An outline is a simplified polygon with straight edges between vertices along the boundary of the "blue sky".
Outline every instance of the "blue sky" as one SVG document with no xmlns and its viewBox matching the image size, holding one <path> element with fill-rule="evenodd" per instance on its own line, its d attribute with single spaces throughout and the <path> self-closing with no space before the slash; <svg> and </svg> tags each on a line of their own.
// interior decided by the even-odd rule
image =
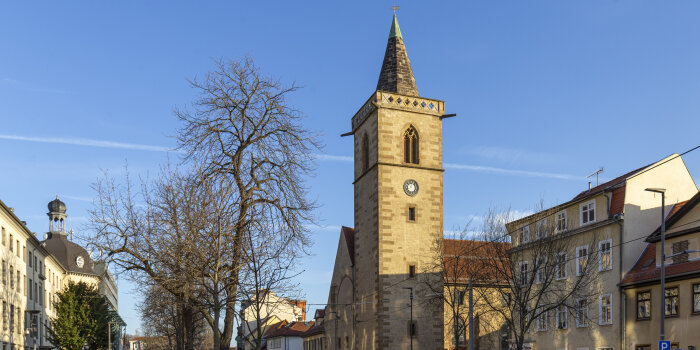
<svg viewBox="0 0 700 350">
<path fill-rule="evenodd" d="M 78 231 L 85 222 L 93 193 L 90 186 L 103 171 L 118 173 L 127 162 L 132 173 L 151 177 L 166 160 L 177 161 L 179 154 L 165 151 L 175 145 L 172 137 L 178 125 L 172 109 L 187 105 L 196 95 L 186 81 L 213 68 L 212 58 L 237 59 L 250 54 L 267 73 L 304 86 L 290 101 L 307 115 L 306 124 L 323 135 L 325 157 L 319 158 L 317 175 L 309 181 L 313 198 L 318 199 L 322 227 L 313 228 L 314 252 L 299 263 L 304 272 L 299 279 L 309 304 L 326 302 L 340 225 L 353 226 L 351 139 L 338 137 L 350 129 L 350 118 L 375 89 L 386 43 L 394 2 L 374 1 L 240 2 L 227 1 L 189 2 L 2 2 L 0 10 L 0 197 L 40 235 L 47 230 L 46 205 L 57 194 L 68 204 L 69 224 Z M 700 1 L 454 1 L 424 2 L 400 1 L 399 21 L 421 96 L 446 100 L 446 111 L 459 116 L 444 121 L 444 225 L 448 231 L 484 214 L 491 207 L 526 212 L 542 200 L 548 205 L 565 201 L 587 187 L 586 176 L 603 165 L 607 179 L 699 144 L 700 117 Z M 120 309 L 132 333 L 139 325 L 134 286 L 120 278 Z M 700 173 L 700 150 L 684 157 L 692 175 Z"/>
</svg>

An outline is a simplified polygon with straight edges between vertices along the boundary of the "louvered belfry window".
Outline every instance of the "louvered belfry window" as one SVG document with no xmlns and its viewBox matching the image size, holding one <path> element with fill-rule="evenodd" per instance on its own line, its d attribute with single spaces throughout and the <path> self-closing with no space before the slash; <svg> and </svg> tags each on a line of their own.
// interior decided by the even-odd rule
<svg viewBox="0 0 700 350">
<path fill-rule="evenodd" d="M 418 133 L 415 128 L 411 125 L 407 129 L 404 134 L 404 147 L 405 163 L 419 164 L 419 138 Z"/>
</svg>

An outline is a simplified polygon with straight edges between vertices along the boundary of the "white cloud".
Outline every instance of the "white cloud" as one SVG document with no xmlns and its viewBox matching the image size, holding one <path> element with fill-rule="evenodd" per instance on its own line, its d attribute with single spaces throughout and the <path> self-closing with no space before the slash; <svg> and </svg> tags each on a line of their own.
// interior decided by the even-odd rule
<svg viewBox="0 0 700 350">
<path fill-rule="evenodd" d="M 521 149 L 517 149 L 486 146 L 480 146 L 463 150 L 464 153 L 487 159 L 491 159 L 505 162 L 520 163 L 547 163 L 556 161 L 557 157 L 551 154 L 529 151 Z"/>
<path fill-rule="evenodd" d="M 324 161 L 332 161 L 349 162 L 353 162 L 354 160 L 352 156 L 341 156 L 337 155 L 321 154 L 315 154 L 316 159 Z"/>
<path fill-rule="evenodd" d="M 0 134 L 0 139 L 20 141 L 59 144 L 64 144 L 82 146 L 93 147 L 110 148 L 136 150 L 164 152 L 173 152 L 180 153 L 181 151 L 168 147 L 138 144 L 99 140 L 67 137 L 68 138 L 52 137 L 40 137 L 16 135 Z"/>
<path fill-rule="evenodd" d="M 447 169 L 451 169 L 473 171 L 478 172 L 499 174 L 520 176 L 539 177 L 556 179 L 584 181 L 587 179 L 583 176 L 579 176 L 559 173 L 540 172 L 512 169 L 508 169 L 486 166 L 449 163 L 444 163 L 444 167 Z"/>
<path fill-rule="evenodd" d="M 24 90 L 28 91 L 37 92 L 47 93 L 64 94 L 71 94 L 72 92 L 67 90 L 61 89 L 49 88 L 39 87 L 29 83 L 24 82 L 9 78 L 0 78 L 0 83 L 14 89 Z"/>
<path fill-rule="evenodd" d="M 340 231 L 342 227 L 337 225 L 310 225 L 306 228 L 312 231 Z"/>
</svg>

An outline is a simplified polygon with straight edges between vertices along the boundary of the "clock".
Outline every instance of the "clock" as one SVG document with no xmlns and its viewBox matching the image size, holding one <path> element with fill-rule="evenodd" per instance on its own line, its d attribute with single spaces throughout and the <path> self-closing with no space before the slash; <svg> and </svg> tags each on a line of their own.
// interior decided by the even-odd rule
<svg viewBox="0 0 700 350">
<path fill-rule="evenodd" d="M 415 180 L 411 179 L 404 181 L 403 189 L 407 196 L 415 196 L 418 192 L 419 188 L 418 184 Z"/>
<path fill-rule="evenodd" d="M 79 268 L 82 268 L 84 265 L 84 260 L 82 256 L 78 256 L 76 259 L 76 263 Z"/>
</svg>

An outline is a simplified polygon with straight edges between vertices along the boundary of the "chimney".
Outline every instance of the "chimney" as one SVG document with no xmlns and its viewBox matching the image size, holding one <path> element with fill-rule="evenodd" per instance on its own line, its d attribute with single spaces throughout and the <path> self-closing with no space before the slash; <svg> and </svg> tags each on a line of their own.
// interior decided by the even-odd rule
<svg viewBox="0 0 700 350">
<path fill-rule="evenodd" d="M 588 190 L 591 190 L 592 186 L 592 182 L 590 180 L 588 183 Z"/>
</svg>

